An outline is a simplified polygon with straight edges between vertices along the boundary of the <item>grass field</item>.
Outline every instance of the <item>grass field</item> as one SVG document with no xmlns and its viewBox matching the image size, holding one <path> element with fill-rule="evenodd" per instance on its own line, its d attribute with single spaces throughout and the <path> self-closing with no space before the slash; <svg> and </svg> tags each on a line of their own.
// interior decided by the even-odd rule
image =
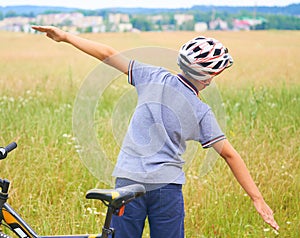
<svg viewBox="0 0 300 238">
<path fill-rule="evenodd" d="M 220 39 L 228 48 L 235 60 L 234 66 L 215 79 L 226 111 L 226 133 L 228 138 L 243 157 L 255 181 L 261 190 L 266 200 L 275 212 L 275 216 L 281 228 L 278 235 L 266 225 L 255 211 L 250 200 L 240 188 L 225 163 L 219 158 L 211 172 L 204 176 L 199 176 L 199 169 L 206 152 L 199 148 L 197 158 L 193 160 L 186 170 L 187 183 L 184 187 L 186 214 L 186 238 L 207 237 L 280 237 L 295 238 L 300 237 L 300 151 L 299 147 L 300 83 L 299 76 L 300 32 L 278 31 L 258 32 L 208 32 L 210 36 Z M 9 202 L 39 234 L 61 234 L 94 233 L 100 232 L 104 216 L 104 207 L 97 202 L 85 200 L 84 195 L 87 190 L 96 187 L 108 187 L 90 174 L 79 158 L 76 149 L 72 125 L 72 115 L 75 98 L 83 80 L 97 66 L 98 61 L 63 43 L 56 43 L 41 35 L 31 35 L 15 33 L 0 32 L 0 145 L 5 145 L 12 141 L 18 141 L 18 149 L 11 154 L 7 160 L 0 162 L 0 177 L 12 180 Z M 120 50 L 146 46 L 157 46 L 176 50 L 190 38 L 196 36 L 194 32 L 163 32 L 159 33 L 114 33 L 83 35 L 88 38 L 106 43 Z M 114 101 L 119 97 L 120 89 L 128 87 L 125 81 L 120 80 L 106 95 L 99 107 L 97 122 L 99 133 L 98 141 L 105 145 L 105 152 L 112 158 L 116 157 L 119 149 L 112 135 L 110 116 L 115 106 Z M 147 228 L 143 237 L 149 237 Z"/>
</svg>

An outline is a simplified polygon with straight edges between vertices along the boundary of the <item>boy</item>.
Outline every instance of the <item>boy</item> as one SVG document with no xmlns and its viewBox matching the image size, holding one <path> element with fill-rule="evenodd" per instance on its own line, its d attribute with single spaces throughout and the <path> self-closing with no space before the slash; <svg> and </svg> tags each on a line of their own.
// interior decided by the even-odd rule
<svg viewBox="0 0 300 238">
<path fill-rule="evenodd" d="M 255 208 L 265 221 L 278 231 L 279 227 L 274 219 L 272 211 L 266 203 L 250 175 L 244 162 L 223 134 L 210 108 L 197 97 L 199 91 L 208 86 L 213 78 L 227 68 L 232 65 L 233 61 L 226 48 L 219 42 L 213 38 L 199 37 L 193 39 L 182 46 L 179 52 L 177 62 L 182 72 L 175 76 L 163 68 L 144 64 L 124 57 L 112 47 L 85 39 L 65 32 L 55 27 L 33 26 L 35 30 L 46 33 L 48 37 L 58 42 L 65 42 L 117 69 L 128 75 L 128 82 L 135 86 L 138 96 L 138 104 L 133 115 L 121 148 L 113 174 L 116 178 L 116 188 L 133 183 L 145 184 L 147 191 L 146 195 L 127 204 L 123 217 L 113 217 L 113 226 L 116 230 L 116 237 L 129 238 L 135 238 L 142 237 L 145 220 L 148 216 L 151 238 L 184 238 L 184 206 L 182 192 L 182 186 L 185 182 L 185 178 L 182 168 L 183 162 L 181 155 L 185 150 L 185 142 L 189 140 L 199 141 L 203 148 L 213 147 L 228 164 L 237 180 L 253 201 Z"/>
</svg>

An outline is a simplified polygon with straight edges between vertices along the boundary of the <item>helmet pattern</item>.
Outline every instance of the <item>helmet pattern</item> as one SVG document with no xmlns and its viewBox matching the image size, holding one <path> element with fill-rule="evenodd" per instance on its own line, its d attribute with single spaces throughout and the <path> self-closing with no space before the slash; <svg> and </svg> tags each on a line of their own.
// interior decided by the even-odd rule
<svg viewBox="0 0 300 238">
<path fill-rule="evenodd" d="M 229 53 L 227 48 L 220 42 L 213 38 L 207 38 L 203 36 L 199 36 L 199 37 L 192 39 L 182 46 L 179 52 L 177 63 L 184 73 L 196 80 L 206 80 L 219 74 L 225 69 L 229 67 L 233 64 L 233 60 Z"/>
</svg>

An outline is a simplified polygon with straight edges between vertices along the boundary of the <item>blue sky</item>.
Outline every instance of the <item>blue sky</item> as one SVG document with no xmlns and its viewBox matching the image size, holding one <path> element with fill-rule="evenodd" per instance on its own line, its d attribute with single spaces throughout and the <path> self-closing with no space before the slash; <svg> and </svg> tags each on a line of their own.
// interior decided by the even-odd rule
<svg viewBox="0 0 300 238">
<path fill-rule="evenodd" d="M 224 5 L 235 6 L 283 6 L 294 3 L 300 3 L 300 0 L 63 0 L 65 1 L 59 0 L 0 0 L 0 6 L 28 5 L 60 6 L 81 8 L 86 9 L 96 9 L 112 7 L 142 7 L 151 8 L 155 7 L 160 8 L 171 8 L 190 7 L 194 5 L 219 5 L 226 6 Z"/>
</svg>

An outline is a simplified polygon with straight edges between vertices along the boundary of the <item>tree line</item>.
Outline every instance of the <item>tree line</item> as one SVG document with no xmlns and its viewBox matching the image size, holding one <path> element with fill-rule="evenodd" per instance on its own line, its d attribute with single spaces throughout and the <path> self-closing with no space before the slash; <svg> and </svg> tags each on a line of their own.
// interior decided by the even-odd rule
<svg viewBox="0 0 300 238">
<path fill-rule="evenodd" d="M 174 15 L 178 13 L 190 14 L 194 16 L 194 19 L 185 23 L 175 30 L 193 30 L 195 22 L 206 22 L 207 24 L 213 19 L 220 19 L 228 23 L 229 29 L 232 25 L 233 19 L 238 19 L 246 17 L 251 18 L 264 18 L 265 20 L 259 25 L 254 26 L 256 30 L 268 30 L 272 29 L 283 30 L 300 30 L 300 19 L 299 15 L 277 14 L 258 12 L 244 10 L 240 10 L 236 12 L 230 12 L 225 10 L 219 11 L 214 10 L 202 11 L 196 8 L 192 8 L 187 10 L 180 10 L 180 9 L 167 12 L 165 11 L 162 12 L 156 11 L 156 15 L 161 15 L 164 17 L 160 20 L 153 22 L 149 16 L 153 16 L 153 13 L 146 12 L 138 13 L 129 13 L 130 19 L 130 23 L 132 23 L 133 27 L 142 31 L 148 31 L 161 30 L 162 25 L 175 25 Z M 109 13 L 117 13 L 115 9 L 114 11 L 108 9 L 94 10 L 85 10 L 79 9 L 75 12 L 80 12 L 87 16 L 103 16 L 105 20 Z M 28 17 L 35 17 L 37 14 L 33 12 L 25 13 L 18 13 L 12 10 L 11 10 L 4 13 L 0 10 L 0 20 L 6 18 L 19 16 Z M 56 10 L 47 10 L 42 14 L 59 13 L 63 12 Z M 124 9 L 122 13 L 126 13 Z"/>
</svg>

